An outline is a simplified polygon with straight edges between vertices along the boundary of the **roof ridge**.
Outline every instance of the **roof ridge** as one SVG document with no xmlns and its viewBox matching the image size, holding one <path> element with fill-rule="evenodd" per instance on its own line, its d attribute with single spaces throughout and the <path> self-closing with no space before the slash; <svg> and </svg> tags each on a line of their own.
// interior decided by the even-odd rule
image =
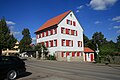
<svg viewBox="0 0 120 80">
<path fill-rule="evenodd" d="M 39 32 L 39 31 L 50 27 L 57 24 L 67 16 L 71 11 L 71 10 L 68 11 L 63 13 L 48 20 L 35 32 Z"/>
</svg>

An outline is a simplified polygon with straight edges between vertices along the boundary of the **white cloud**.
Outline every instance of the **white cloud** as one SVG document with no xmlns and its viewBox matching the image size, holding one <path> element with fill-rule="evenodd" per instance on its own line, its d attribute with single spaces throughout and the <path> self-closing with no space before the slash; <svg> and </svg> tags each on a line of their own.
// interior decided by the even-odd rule
<svg viewBox="0 0 120 80">
<path fill-rule="evenodd" d="M 21 35 L 21 32 L 19 32 L 11 31 L 11 34 L 16 35 Z"/>
<path fill-rule="evenodd" d="M 14 26 L 9 26 L 9 29 L 12 30 L 14 29 Z"/>
<path fill-rule="evenodd" d="M 95 21 L 95 25 L 96 24 L 102 23 L 99 21 Z"/>
<path fill-rule="evenodd" d="M 120 22 L 120 16 L 116 16 L 116 17 L 111 20 L 113 21 Z"/>
<path fill-rule="evenodd" d="M 91 0 L 89 4 L 89 7 L 90 5 L 92 9 L 93 8 L 95 10 L 105 10 L 109 7 L 114 5 L 117 1 L 118 0 Z"/>
<path fill-rule="evenodd" d="M 76 13 L 79 13 L 81 11 L 77 10 L 76 9 Z"/>
<path fill-rule="evenodd" d="M 120 27 L 120 26 L 115 26 L 112 28 L 119 29 Z"/>
<path fill-rule="evenodd" d="M 6 21 L 7 25 L 14 25 L 17 24 L 11 21 Z"/>
<path fill-rule="evenodd" d="M 82 6 L 77 7 L 77 9 L 81 9 L 85 6 L 84 5 L 80 5 Z"/>
<path fill-rule="evenodd" d="M 120 30 L 118 30 L 117 33 L 120 34 Z"/>
</svg>

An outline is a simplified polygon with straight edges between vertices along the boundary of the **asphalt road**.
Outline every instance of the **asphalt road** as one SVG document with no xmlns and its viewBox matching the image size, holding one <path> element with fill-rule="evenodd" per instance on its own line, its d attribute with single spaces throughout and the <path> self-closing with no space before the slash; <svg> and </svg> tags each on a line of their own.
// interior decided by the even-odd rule
<svg viewBox="0 0 120 80">
<path fill-rule="evenodd" d="M 89 63 L 73 62 L 64 62 L 52 61 L 48 61 L 32 60 L 28 60 L 24 62 L 26 62 L 27 71 L 26 74 L 18 78 L 17 80 L 120 80 L 120 66 L 116 66 L 112 65 L 113 66 L 107 66 L 103 64 L 95 64 Z"/>
</svg>

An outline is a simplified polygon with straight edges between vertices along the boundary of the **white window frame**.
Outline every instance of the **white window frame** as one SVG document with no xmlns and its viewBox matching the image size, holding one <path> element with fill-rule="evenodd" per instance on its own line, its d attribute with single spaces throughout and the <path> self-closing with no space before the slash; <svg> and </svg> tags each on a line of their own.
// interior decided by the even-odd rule
<svg viewBox="0 0 120 80">
<path fill-rule="evenodd" d="M 50 30 L 48 30 L 48 37 L 50 34 Z"/>
<path fill-rule="evenodd" d="M 65 35 L 66 31 L 66 30 L 67 29 L 63 28 L 63 32 Z"/>
<path fill-rule="evenodd" d="M 44 37 L 46 37 L 46 32 L 44 32 Z"/>
<path fill-rule="evenodd" d="M 66 52 L 63 52 L 63 57 L 66 57 Z"/>
<path fill-rule="evenodd" d="M 53 46 L 57 46 L 57 43 L 56 45 L 57 40 L 54 40 L 53 45 Z"/>
</svg>

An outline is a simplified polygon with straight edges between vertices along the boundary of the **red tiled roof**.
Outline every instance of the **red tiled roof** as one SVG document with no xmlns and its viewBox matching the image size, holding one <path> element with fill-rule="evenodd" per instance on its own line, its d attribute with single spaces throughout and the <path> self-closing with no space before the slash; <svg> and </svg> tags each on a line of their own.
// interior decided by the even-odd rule
<svg viewBox="0 0 120 80">
<path fill-rule="evenodd" d="M 93 50 L 87 47 L 85 47 L 84 50 L 84 52 L 95 52 Z"/>
<path fill-rule="evenodd" d="M 48 28 L 59 23 L 62 19 L 68 15 L 69 12 L 70 14 L 71 10 L 68 11 L 55 17 L 49 20 L 40 27 L 36 32 L 37 32 L 46 28 Z"/>
</svg>

